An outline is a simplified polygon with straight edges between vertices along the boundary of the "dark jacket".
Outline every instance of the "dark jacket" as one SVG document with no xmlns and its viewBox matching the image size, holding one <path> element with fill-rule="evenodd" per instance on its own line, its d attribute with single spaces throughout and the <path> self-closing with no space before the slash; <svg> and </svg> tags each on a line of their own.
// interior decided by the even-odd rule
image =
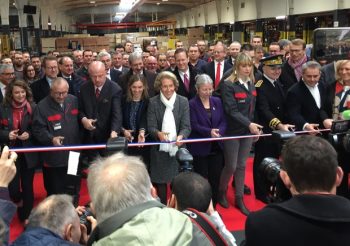
<svg viewBox="0 0 350 246">
<path fill-rule="evenodd" d="M 2 220 L 4 228 L 3 229 L 4 235 L 3 240 L 4 238 L 3 245 L 8 245 L 9 237 L 9 230 L 10 224 L 16 212 L 17 207 L 11 200 L 9 196 L 9 193 L 8 188 L 2 187 L 0 187 L 0 220 Z"/>
<path fill-rule="evenodd" d="M 246 246 L 263 245 L 275 246 L 279 245 L 288 246 L 302 245 L 335 246 L 344 246 L 349 245 L 350 239 L 350 201 L 340 196 L 330 195 L 309 195 L 298 195 L 285 202 L 278 204 L 271 204 L 259 211 L 253 212 L 247 217 L 245 229 L 246 239 Z"/>
<path fill-rule="evenodd" d="M 214 61 L 210 61 L 212 62 L 205 64 L 207 65 L 202 68 L 203 73 L 205 73 L 210 76 L 213 81 L 214 83 L 215 81 L 216 75 L 215 77 L 216 70 L 215 63 Z M 223 69 L 224 68 L 222 75 L 223 73 L 223 76 L 226 72 L 232 68 L 232 64 L 231 64 L 226 60 L 225 60 L 220 63 L 224 63 Z M 222 65 L 221 68 L 222 70 Z"/>
<path fill-rule="evenodd" d="M 145 78 L 147 82 L 148 87 L 148 91 L 149 97 L 153 97 L 156 94 L 154 88 L 154 83 L 156 78 L 156 74 L 151 72 L 144 69 L 143 70 L 143 75 Z M 133 74 L 133 72 L 131 68 L 128 72 L 122 74 L 119 78 L 119 81 L 120 82 L 116 81 L 122 89 L 123 91 L 123 95 L 126 95 L 127 88 L 129 79 Z"/>
<path fill-rule="evenodd" d="M 73 73 L 70 79 L 66 79 L 69 85 L 69 94 L 70 94 L 74 95 L 78 97 L 79 93 L 80 93 L 80 89 L 81 85 L 85 82 L 80 76 L 75 73 Z M 59 72 L 58 77 L 63 77 L 62 73 L 60 73 Z"/>
<path fill-rule="evenodd" d="M 65 240 L 55 233 L 47 229 L 40 227 L 29 227 L 13 242 L 12 246 L 33 246 L 31 245 L 40 246 L 69 246 L 78 245 L 80 244 L 75 244 Z"/>
<path fill-rule="evenodd" d="M 21 134 L 24 132 L 29 132 L 29 139 L 23 141 L 19 140 L 13 141 L 15 142 L 9 140 L 9 135 L 10 131 L 14 130 L 13 127 L 13 118 L 12 107 L 6 104 L 2 104 L 0 108 L 0 118 L 1 122 L 0 127 L 0 142 L 8 145 L 12 147 L 31 147 L 37 145 L 37 143 L 34 138 L 32 134 L 32 126 L 33 112 L 35 109 L 35 104 L 31 104 L 32 113 L 27 112 L 26 106 L 24 109 L 24 116 L 22 119 L 20 127 L 19 134 Z M 32 168 L 38 165 L 39 161 L 38 157 L 38 153 L 32 152 L 34 153 L 24 153 L 25 161 L 27 168 Z"/>
<path fill-rule="evenodd" d="M 35 103 L 37 104 L 50 93 L 50 86 L 45 76 L 41 79 L 36 81 L 30 85 Z"/>
<path fill-rule="evenodd" d="M 138 142 L 137 141 L 137 139 L 139 132 L 139 130 L 142 129 L 147 130 L 147 111 L 149 100 L 145 99 L 141 101 L 141 104 L 137 112 L 136 119 L 136 131 L 133 132 L 134 141 Z M 131 102 L 127 101 L 124 97 L 122 105 L 123 117 L 123 128 L 128 130 L 132 129 L 129 121 L 131 116 L 130 114 L 131 106 Z"/>
<path fill-rule="evenodd" d="M 223 107 L 220 99 L 216 97 L 210 97 L 210 102 L 211 120 L 208 116 L 206 110 L 203 105 L 199 97 L 197 96 L 189 101 L 190 110 L 191 132 L 189 138 L 211 138 L 211 130 L 215 128 L 220 129 L 220 135 L 224 136 L 226 129 L 226 120 L 224 114 Z M 200 156 L 205 156 L 211 153 L 212 142 L 202 142 L 200 143 L 195 143 L 187 144 L 188 149 L 193 155 Z M 218 142 L 220 147 L 222 147 L 222 143 Z"/>
<path fill-rule="evenodd" d="M 296 84 L 291 87 L 287 94 L 287 113 L 289 122 L 296 125 L 297 130 L 303 130 L 303 126 L 307 123 L 319 124 L 319 128 L 323 128 L 323 121 L 328 118 L 331 118 L 331 109 L 328 96 L 325 87 L 322 83 L 318 83 L 321 101 L 321 108 L 318 108 L 316 103 L 312 95 L 306 86 L 303 80 Z"/>
<path fill-rule="evenodd" d="M 175 69 L 173 72 L 177 78 L 179 85 L 178 89 L 176 93 L 179 95 L 186 97 L 189 100 L 195 96 L 196 95 L 195 82 L 196 84 L 195 77 L 197 76 L 198 72 L 193 66 L 189 64 L 189 71 L 190 75 L 189 80 L 190 84 L 189 87 L 189 91 L 187 91 L 183 81 L 181 77 L 177 67 Z"/>
<path fill-rule="evenodd" d="M 221 97 L 227 122 L 227 126 L 226 135 L 241 135 L 250 134 L 249 127 L 250 123 L 253 121 L 254 117 L 256 97 L 256 92 L 255 87 L 251 82 L 248 90 L 238 81 L 232 82 L 227 80 L 219 84 L 219 89 L 221 93 Z"/>
<path fill-rule="evenodd" d="M 121 105 L 122 91 L 118 84 L 113 82 L 106 78 L 106 82 L 103 86 L 98 99 L 96 99 L 95 93 L 95 89 L 94 84 L 90 81 L 83 84 L 81 88 L 79 99 L 79 123 L 83 117 L 90 119 L 97 119 L 96 125 L 96 129 L 92 131 L 84 130 L 85 136 L 85 140 L 89 142 L 98 143 L 105 143 L 110 136 L 111 131 L 113 130 L 119 133 L 121 129 L 122 123 L 122 114 Z"/>
<path fill-rule="evenodd" d="M 270 127 L 270 124 L 273 119 L 278 119 L 281 123 L 286 124 L 286 96 L 284 92 L 283 87 L 279 81 L 279 80 L 275 81 L 274 85 L 264 76 L 263 79 L 259 81 L 257 81 L 256 86 L 257 95 L 256 108 L 258 123 L 263 126 L 264 133 L 271 133 L 274 129 Z"/>
<path fill-rule="evenodd" d="M 120 77 L 122 74 L 122 72 L 118 70 L 116 70 L 111 68 L 110 71 L 110 73 L 111 81 L 115 82 L 119 84 Z"/>
<path fill-rule="evenodd" d="M 78 102 L 75 96 L 69 94 L 65 100 L 63 109 L 51 96 L 48 96 L 39 103 L 34 111 L 33 122 L 32 127 L 34 136 L 39 143 L 44 146 L 53 146 L 52 139 L 56 136 L 64 136 L 63 145 L 76 145 L 80 143 L 78 116 Z M 53 152 L 43 152 L 42 157 L 45 165 L 53 167 L 60 167 L 67 166 L 68 164 L 69 151 L 55 151 Z"/>
</svg>

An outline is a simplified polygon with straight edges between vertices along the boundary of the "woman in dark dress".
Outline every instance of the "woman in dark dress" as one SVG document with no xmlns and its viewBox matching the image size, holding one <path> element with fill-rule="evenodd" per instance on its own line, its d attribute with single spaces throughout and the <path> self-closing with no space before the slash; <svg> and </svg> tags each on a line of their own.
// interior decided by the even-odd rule
<svg viewBox="0 0 350 246">
<path fill-rule="evenodd" d="M 31 130 L 32 114 L 34 107 L 32 94 L 28 84 L 22 80 L 16 80 L 7 85 L 4 101 L 0 108 L 0 118 L 1 122 L 0 127 L 0 140 L 2 144 L 5 144 L 11 147 L 29 147 L 33 145 Z M 33 207 L 34 198 L 33 187 L 33 181 L 35 168 L 38 163 L 38 157 L 37 153 L 25 153 L 23 154 L 19 154 L 16 163 L 17 172 L 15 177 L 12 181 L 9 186 L 10 197 L 19 204 L 22 199 L 22 206 L 18 206 L 18 215 L 20 220 L 23 221 L 27 219 Z"/>
<path fill-rule="evenodd" d="M 146 139 L 147 120 L 148 96 L 148 92 L 147 83 L 143 77 L 136 74 L 131 76 L 128 82 L 127 92 L 126 96 L 123 100 L 122 108 L 123 112 L 123 123 L 122 132 L 125 138 L 131 143 L 144 143 Z M 143 160 L 147 167 L 149 167 L 149 147 L 145 146 L 141 147 L 132 147 L 128 148 L 128 154 L 135 156 L 141 156 Z"/>
</svg>

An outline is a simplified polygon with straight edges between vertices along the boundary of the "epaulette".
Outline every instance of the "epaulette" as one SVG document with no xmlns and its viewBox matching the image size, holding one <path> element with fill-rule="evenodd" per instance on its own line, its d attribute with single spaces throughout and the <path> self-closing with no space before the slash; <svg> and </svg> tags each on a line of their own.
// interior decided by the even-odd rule
<svg viewBox="0 0 350 246">
<path fill-rule="evenodd" d="M 263 80 L 260 80 L 255 83 L 255 87 L 257 88 L 261 87 L 262 83 L 263 85 Z"/>
</svg>

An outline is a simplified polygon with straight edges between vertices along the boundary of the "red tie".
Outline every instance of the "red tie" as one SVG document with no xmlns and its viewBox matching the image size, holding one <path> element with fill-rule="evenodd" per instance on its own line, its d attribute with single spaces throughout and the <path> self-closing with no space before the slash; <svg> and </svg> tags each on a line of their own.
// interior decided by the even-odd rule
<svg viewBox="0 0 350 246">
<path fill-rule="evenodd" d="M 215 80 L 215 89 L 217 89 L 221 78 L 220 79 L 221 71 L 221 63 L 219 62 L 218 61 L 217 66 Z"/>
<path fill-rule="evenodd" d="M 184 84 L 187 91 L 188 93 L 189 91 L 189 81 L 188 77 L 186 73 L 184 73 Z"/>
<path fill-rule="evenodd" d="M 95 95 L 97 100 L 99 98 L 100 94 L 100 89 L 98 88 L 96 88 Z"/>
</svg>

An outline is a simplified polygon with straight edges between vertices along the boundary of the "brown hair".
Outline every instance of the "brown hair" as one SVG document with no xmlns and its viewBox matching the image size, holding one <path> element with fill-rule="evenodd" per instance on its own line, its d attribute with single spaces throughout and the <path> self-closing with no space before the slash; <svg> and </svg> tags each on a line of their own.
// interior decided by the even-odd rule
<svg viewBox="0 0 350 246">
<path fill-rule="evenodd" d="M 17 86 L 23 88 L 26 92 L 26 98 L 29 103 L 30 103 L 33 101 L 33 97 L 32 92 L 27 82 L 20 80 L 17 79 L 7 85 L 6 88 L 4 102 L 4 104 L 11 105 L 12 103 L 13 98 L 12 93 L 14 86 Z"/>
<path fill-rule="evenodd" d="M 141 81 L 144 87 L 144 88 L 141 99 L 147 99 L 149 97 L 148 92 L 148 86 L 145 77 L 143 75 L 135 74 L 131 76 L 128 82 L 127 97 L 127 101 L 131 101 L 132 100 L 132 96 L 131 87 L 135 82 L 140 81 Z"/>
</svg>

